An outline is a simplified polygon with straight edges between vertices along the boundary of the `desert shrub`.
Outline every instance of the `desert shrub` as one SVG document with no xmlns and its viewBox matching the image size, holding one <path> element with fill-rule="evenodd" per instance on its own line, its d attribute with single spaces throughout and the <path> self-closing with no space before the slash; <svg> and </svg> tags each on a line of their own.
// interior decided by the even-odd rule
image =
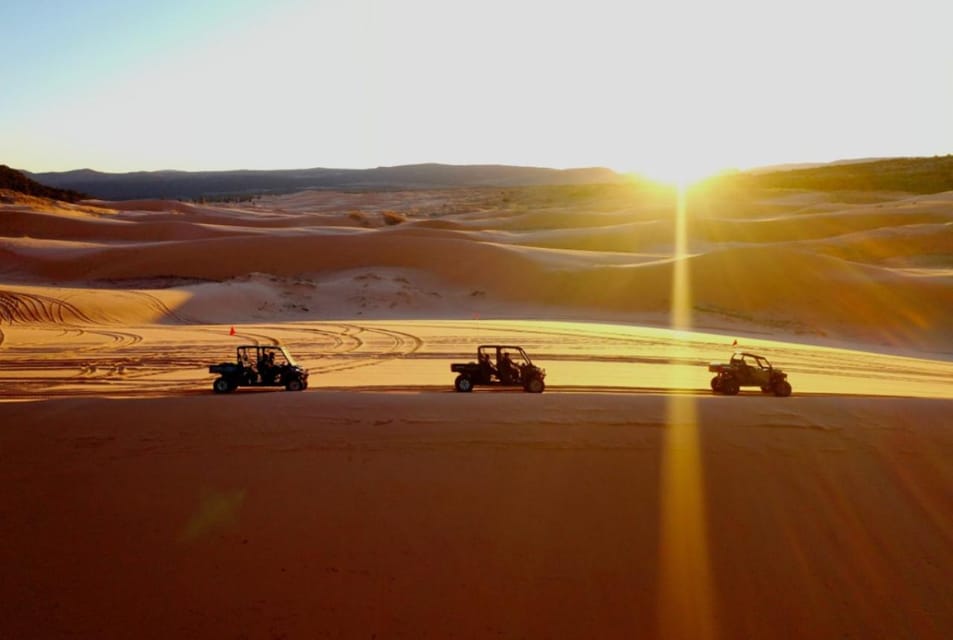
<svg viewBox="0 0 953 640">
<path fill-rule="evenodd" d="M 348 217 L 358 223 L 362 226 L 367 227 L 371 226 L 370 222 L 367 217 L 363 212 L 355 210 L 348 213 Z"/>
<path fill-rule="evenodd" d="M 407 220 L 406 216 L 401 213 L 396 211 L 386 210 L 381 213 L 383 219 L 386 225 L 395 225 L 403 223 Z"/>
</svg>

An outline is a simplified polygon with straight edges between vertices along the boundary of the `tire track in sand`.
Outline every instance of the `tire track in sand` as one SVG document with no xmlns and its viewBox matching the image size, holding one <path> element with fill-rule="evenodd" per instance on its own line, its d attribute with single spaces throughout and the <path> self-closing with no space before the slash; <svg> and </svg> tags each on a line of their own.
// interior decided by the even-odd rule
<svg viewBox="0 0 953 640">
<path fill-rule="evenodd" d="M 329 373 L 373 366 L 392 359 L 404 357 L 418 351 L 423 345 L 423 340 L 414 334 L 351 323 L 336 323 L 342 330 L 340 335 L 356 342 L 354 348 L 322 355 L 322 358 L 332 356 L 348 358 L 345 362 L 338 361 L 313 365 L 309 367 L 315 373 Z M 386 344 L 377 349 L 373 343 L 379 338 L 386 338 Z"/>
<path fill-rule="evenodd" d="M 77 323 L 88 324 L 96 324 L 92 319 L 76 306 L 57 298 L 29 293 L 0 290 L 0 322 L 32 324 L 52 323 L 60 325 Z M 72 316 L 71 320 L 67 320 L 67 315 Z"/>
<path fill-rule="evenodd" d="M 192 319 L 181 315 L 163 302 L 160 298 L 144 291 L 134 290 L 124 292 L 130 295 L 134 296 L 143 300 L 144 304 L 161 316 L 170 318 L 176 322 L 182 324 L 188 324 L 194 321 Z"/>
<path fill-rule="evenodd" d="M 32 331 L 56 334 L 58 340 L 19 343 L 15 346 L 7 345 L 14 357 L 5 362 L 4 371 L 19 374 L 18 377 L 4 379 L 4 395 L 50 395 L 58 385 L 100 381 L 107 383 L 118 377 L 125 377 L 133 367 L 143 362 L 138 353 L 125 351 L 143 342 L 143 336 L 134 332 L 112 328 L 106 323 L 100 322 L 66 299 L 20 291 L 0 290 L 0 323 L 7 322 L 11 325 L 25 325 Z M 112 384 L 103 384 L 108 390 L 112 391 Z"/>
</svg>

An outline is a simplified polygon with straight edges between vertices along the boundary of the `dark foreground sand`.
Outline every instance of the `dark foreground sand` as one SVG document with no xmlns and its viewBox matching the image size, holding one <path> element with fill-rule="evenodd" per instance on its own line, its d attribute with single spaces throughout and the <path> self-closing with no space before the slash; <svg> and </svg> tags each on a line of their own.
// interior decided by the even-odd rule
<svg viewBox="0 0 953 640">
<path fill-rule="evenodd" d="M 376 393 L 315 391 L 296 394 L 273 392 L 129 399 L 79 398 L 0 404 L 0 638 L 311 638 L 592 638 L 635 637 L 806 638 L 947 638 L 953 636 L 953 400 L 845 397 L 675 396 L 580 393 Z"/>
</svg>

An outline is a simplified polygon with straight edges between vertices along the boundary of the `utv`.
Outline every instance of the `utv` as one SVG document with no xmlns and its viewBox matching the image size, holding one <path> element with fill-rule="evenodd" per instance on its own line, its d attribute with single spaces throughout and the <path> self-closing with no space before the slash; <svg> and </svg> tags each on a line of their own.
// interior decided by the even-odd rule
<svg viewBox="0 0 953 640">
<path fill-rule="evenodd" d="M 545 387 L 545 370 L 535 366 L 522 348 L 518 346 L 482 345 L 477 348 L 477 361 L 466 363 L 451 363 L 451 371 L 459 374 L 455 380 L 454 385 L 457 392 L 470 392 L 475 385 L 512 386 L 522 386 L 525 392 L 542 393 Z"/>
<path fill-rule="evenodd" d="M 300 391 L 307 388 L 309 375 L 308 371 L 296 365 L 289 353 L 282 346 L 267 346 L 248 345 L 237 347 L 237 363 L 223 363 L 209 366 L 209 372 L 221 376 L 214 380 L 212 387 L 215 393 L 229 393 L 241 386 L 283 386 L 290 391 Z"/>
<path fill-rule="evenodd" d="M 708 370 L 717 374 L 711 381 L 712 392 L 730 395 L 737 395 L 741 386 L 758 386 L 763 393 L 772 393 L 777 396 L 784 397 L 791 396 L 792 388 L 787 379 L 787 374 L 779 369 L 775 369 L 765 357 L 747 353 L 735 353 L 727 364 L 713 363 L 709 365 Z"/>
</svg>

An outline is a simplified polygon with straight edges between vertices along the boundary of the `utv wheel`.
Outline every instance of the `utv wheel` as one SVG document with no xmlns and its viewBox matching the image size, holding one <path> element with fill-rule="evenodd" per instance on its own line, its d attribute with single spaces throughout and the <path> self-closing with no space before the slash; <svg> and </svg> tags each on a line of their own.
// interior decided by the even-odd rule
<svg viewBox="0 0 953 640">
<path fill-rule="evenodd" d="M 231 392 L 234 388 L 230 382 L 223 377 L 218 377 L 213 383 L 213 391 L 216 393 L 226 393 Z"/>
<path fill-rule="evenodd" d="M 721 376 L 716 376 L 711 379 L 710 384 L 711 388 L 714 393 L 721 393 Z"/>
<path fill-rule="evenodd" d="M 304 389 L 304 387 L 300 379 L 296 378 L 293 378 L 286 383 L 285 387 L 287 391 L 300 391 Z"/>
<path fill-rule="evenodd" d="M 455 380 L 454 385 L 457 392 L 471 392 L 473 388 L 472 382 L 470 378 L 464 375 L 459 375 Z"/>
<path fill-rule="evenodd" d="M 525 387 L 524 386 L 525 391 L 532 393 L 542 393 L 545 388 L 545 384 L 543 380 L 539 378 L 534 377 L 528 381 Z"/>
<path fill-rule="evenodd" d="M 774 394 L 779 397 L 786 397 L 790 396 L 792 392 L 792 388 L 789 382 L 782 380 L 777 382 L 774 386 Z"/>
<path fill-rule="evenodd" d="M 721 392 L 727 395 L 737 395 L 739 392 L 740 386 L 737 380 L 729 377 L 723 380 L 721 384 Z"/>
</svg>

